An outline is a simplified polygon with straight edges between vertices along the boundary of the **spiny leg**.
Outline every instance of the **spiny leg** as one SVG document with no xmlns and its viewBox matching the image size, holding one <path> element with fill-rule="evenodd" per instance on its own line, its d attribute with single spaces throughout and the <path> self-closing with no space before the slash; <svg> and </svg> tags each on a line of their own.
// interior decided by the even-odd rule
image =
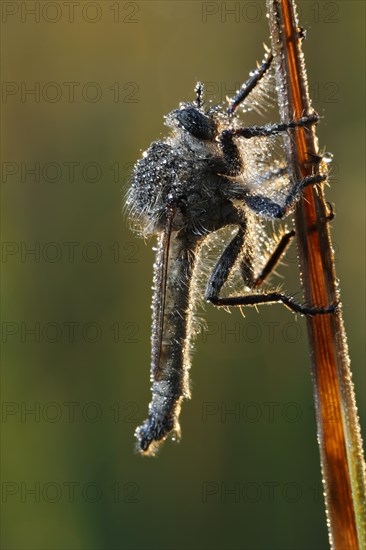
<svg viewBox="0 0 366 550">
<path fill-rule="evenodd" d="M 206 289 L 206 300 L 208 296 L 214 294 L 219 294 L 229 275 L 239 255 L 243 250 L 245 239 L 245 224 L 240 225 L 237 233 L 227 246 L 218 261 L 212 273 Z M 251 254 L 244 250 L 244 257 L 240 265 L 241 274 L 243 278 L 245 285 L 253 289 L 259 287 L 271 273 L 284 253 L 287 247 L 295 235 L 295 231 L 291 230 L 282 236 L 275 249 L 271 254 L 261 272 L 257 277 L 254 277 Z"/>
<path fill-rule="evenodd" d="M 237 296 L 222 298 L 219 297 L 221 289 L 227 280 L 234 265 L 243 247 L 245 238 L 245 227 L 240 225 L 238 232 L 230 242 L 219 259 L 211 275 L 206 288 L 205 299 L 209 301 L 214 305 L 223 307 L 232 306 L 255 305 L 278 302 L 282 303 L 291 310 L 298 313 L 309 315 L 332 313 L 336 311 L 337 306 L 333 305 L 327 308 L 310 307 L 305 305 L 299 304 L 291 297 L 279 292 L 272 292 L 257 294 L 250 294 L 243 296 Z M 268 275 L 279 258 L 289 241 L 293 237 L 289 234 L 284 236 L 281 240 L 272 257 L 270 258 L 258 279 L 252 280 L 252 284 L 259 286 Z M 251 265 L 247 269 L 247 273 L 242 274 L 250 280 Z"/>
<path fill-rule="evenodd" d="M 313 113 L 299 119 L 288 122 L 269 124 L 262 126 L 252 126 L 225 130 L 222 135 L 224 136 L 241 137 L 248 139 L 255 137 L 263 137 L 276 135 L 291 129 L 302 127 L 310 126 L 317 123 L 319 119 L 318 113 Z"/>
<path fill-rule="evenodd" d="M 259 288 L 273 271 L 279 262 L 296 233 L 294 229 L 284 233 L 275 248 L 267 259 L 266 263 L 262 269 L 260 274 L 255 278 L 254 275 L 251 259 L 247 256 L 245 257 L 240 266 L 241 273 L 244 281 L 247 286 L 253 289 Z M 326 217 L 326 221 L 333 220 L 333 213 Z"/>
<path fill-rule="evenodd" d="M 283 234 L 275 249 L 271 254 L 268 259 L 261 272 L 252 282 L 251 288 L 255 289 L 261 286 L 266 279 L 273 271 L 283 255 L 295 235 L 295 229 Z"/>
<path fill-rule="evenodd" d="M 287 205 L 284 212 L 279 216 L 282 217 L 285 215 L 287 210 L 291 207 L 291 203 L 296 197 L 297 192 L 303 187 L 316 184 L 323 183 L 327 180 L 327 174 L 313 174 L 315 175 L 307 176 L 302 180 L 301 180 L 298 186 L 294 186 L 293 192 L 289 199 L 290 205 Z M 281 165 L 273 170 L 264 173 L 258 177 L 257 185 L 261 186 L 269 182 L 274 181 L 279 178 L 288 174 L 288 169 L 286 165 Z M 327 201 L 327 208 L 328 214 L 323 219 L 326 221 L 330 221 L 334 219 L 335 215 L 332 205 Z M 314 157 L 313 163 L 319 164 L 319 160 L 323 158 L 316 155 L 309 154 L 309 156 Z M 241 197 L 244 201 L 248 194 L 248 193 L 243 192 Z M 255 213 L 260 213 L 256 209 Z"/>
<path fill-rule="evenodd" d="M 299 304 L 291 297 L 279 292 L 268 292 L 270 293 L 257 294 L 224 298 L 220 298 L 216 296 L 212 296 L 208 298 L 210 302 L 217 306 L 222 306 L 226 307 L 231 306 L 243 306 L 247 305 L 253 306 L 268 303 L 275 303 L 279 302 L 285 305 L 289 309 L 294 312 L 306 315 L 313 315 L 334 313 L 337 309 L 337 305 L 335 304 L 326 308 L 310 307 L 305 305 Z"/>
<path fill-rule="evenodd" d="M 309 116 L 305 116 L 300 119 L 286 123 L 270 124 L 263 126 L 253 126 L 249 127 L 228 129 L 223 131 L 219 138 L 220 144 L 227 168 L 228 175 L 238 175 L 242 168 L 242 160 L 241 155 L 235 142 L 235 138 L 242 137 L 249 139 L 255 137 L 266 137 L 276 135 L 285 131 L 299 127 L 303 127 L 310 126 L 316 123 L 319 118 L 315 112 Z"/>
<path fill-rule="evenodd" d="M 253 72 L 251 77 L 243 84 L 241 88 L 238 92 L 231 100 L 229 105 L 227 109 L 227 114 L 232 115 L 235 111 L 238 106 L 245 100 L 258 83 L 264 76 L 269 68 L 273 59 L 273 55 L 268 51 L 264 60 L 260 66 Z"/>
<path fill-rule="evenodd" d="M 254 276 L 253 259 L 249 251 L 246 252 L 244 257 L 240 264 L 240 271 L 245 285 L 251 289 L 255 289 L 261 286 L 263 283 L 275 268 L 295 234 L 296 231 L 292 230 L 282 235 L 281 239 L 277 242 L 276 246 L 267 259 L 266 263 L 257 277 Z"/>
<path fill-rule="evenodd" d="M 223 286 L 227 280 L 232 269 L 243 248 L 245 237 L 245 226 L 243 225 L 238 228 L 237 233 L 224 250 L 214 268 L 207 285 L 205 295 L 205 300 L 212 301 L 212 297 L 218 296 Z"/>
<path fill-rule="evenodd" d="M 319 184 L 326 180 L 326 175 L 315 175 L 313 176 L 307 176 L 302 180 L 295 183 L 285 199 L 284 205 L 281 205 L 268 197 L 261 195 L 252 195 L 245 190 L 243 192 L 242 198 L 250 209 L 258 215 L 269 218 L 280 219 L 287 215 L 297 201 L 301 190 L 309 185 Z M 238 192 L 237 195 L 239 197 Z"/>
</svg>

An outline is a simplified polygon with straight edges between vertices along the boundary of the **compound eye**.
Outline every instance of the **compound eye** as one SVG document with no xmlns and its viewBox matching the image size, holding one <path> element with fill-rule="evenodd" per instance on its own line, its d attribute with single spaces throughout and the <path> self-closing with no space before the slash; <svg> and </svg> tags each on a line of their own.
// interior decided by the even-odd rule
<svg viewBox="0 0 366 550">
<path fill-rule="evenodd" d="M 201 112 L 199 110 L 192 107 L 193 108 L 186 108 L 175 111 L 175 115 L 180 125 L 196 138 L 204 140 L 210 140 L 214 138 L 216 127 L 214 120 Z"/>
</svg>

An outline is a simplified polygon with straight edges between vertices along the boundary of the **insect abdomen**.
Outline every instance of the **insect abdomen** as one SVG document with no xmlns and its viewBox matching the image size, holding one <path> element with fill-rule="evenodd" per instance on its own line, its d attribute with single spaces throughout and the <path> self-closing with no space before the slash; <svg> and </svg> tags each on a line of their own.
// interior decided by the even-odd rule
<svg viewBox="0 0 366 550">
<path fill-rule="evenodd" d="M 156 450 L 158 443 L 165 439 L 172 432 L 178 439 L 180 435 L 179 416 L 182 399 L 190 397 L 189 381 L 191 325 L 192 319 L 192 278 L 195 265 L 195 257 L 198 244 L 198 240 L 191 237 L 183 236 L 181 232 L 171 234 L 165 285 L 165 299 L 161 303 L 161 274 L 164 269 L 163 262 L 163 238 L 161 237 L 154 266 L 154 282 L 151 377 L 152 385 L 152 398 L 149 408 L 149 417 L 136 431 L 139 450 L 151 454 Z M 159 314 L 159 307 L 164 308 Z"/>
</svg>

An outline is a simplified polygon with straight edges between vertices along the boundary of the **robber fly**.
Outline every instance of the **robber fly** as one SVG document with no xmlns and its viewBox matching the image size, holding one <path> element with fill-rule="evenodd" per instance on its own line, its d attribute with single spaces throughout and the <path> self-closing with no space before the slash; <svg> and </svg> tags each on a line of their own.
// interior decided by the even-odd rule
<svg viewBox="0 0 366 550">
<path fill-rule="evenodd" d="M 255 244 L 253 240 L 253 227 L 261 224 L 261 219 L 281 219 L 291 211 L 298 200 L 304 187 L 324 181 L 324 176 L 309 176 L 301 181 L 290 181 L 285 165 L 272 167 L 263 174 L 257 174 L 252 151 L 260 149 L 259 157 L 265 150 L 260 145 L 287 130 L 314 125 L 319 119 L 314 111 L 292 122 L 243 127 L 237 112 L 239 105 L 243 106 L 270 68 L 273 57 L 268 50 L 263 61 L 251 75 L 225 109 L 221 105 L 205 107 L 203 85 L 199 82 L 195 89 L 196 97 L 194 102 L 182 103 L 165 117 L 165 123 L 171 130 L 170 136 L 165 139 L 153 142 L 134 167 L 131 185 L 126 199 L 130 218 L 137 224 L 143 236 L 156 235 L 158 241 L 154 266 L 151 378 L 152 394 L 148 418 L 136 431 L 139 451 L 144 454 L 154 454 L 160 444 L 170 434 L 176 438 L 180 436 L 179 417 L 182 401 L 190 396 L 189 375 L 194 297 L 194 282 L 197 275 L 197 258 L 202 245 L 209 236 L 227 226 L 237 228 L 235 234 L 221 254 L 208 280 L 204 298 L 216 306 L 241 306 L 280 302 L 293 311 L 302 314 L 326 314 L 334 311 L 334 306 L 322 309 L 302 305 L 281 291 L 261 292 L 257 290 L 276 265 L 294 235 L 294 230 L 284 233 L 259 273 L 255 272 Z M 247 294 L 221 297 L 221 290 L 234 267 L 238 266 Z M 277 180 L 288 183 L 286 193 L 282 188 L 280 197 L 265 195 L 266 185 Z M 253 191 L 253 177 L 260 183 Z"/>
</svg>

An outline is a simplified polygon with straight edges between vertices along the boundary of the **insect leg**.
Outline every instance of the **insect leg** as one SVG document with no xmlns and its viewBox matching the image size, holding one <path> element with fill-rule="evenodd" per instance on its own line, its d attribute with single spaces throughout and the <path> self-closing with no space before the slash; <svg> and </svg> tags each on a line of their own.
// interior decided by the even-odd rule
<svg viewBox="0 0 366 550">
<path fill-rule="evenodd" d="M 266 263 L 262 269 L 261 273 L 252 281 L 251 288 L 258 288 L 272 272 L 275 268 L 279 261 L 281 257 L 285 252 L 288 246 L 295 235 L 295 231 L 291 230 L 283 235 L 277 245 L 275 249 L 271 254 Z"/>
<path fill-rule="evenodd" d="M 205 299 L 211 301 L 211 296 L 218 296 L 223 286 L 227 280 L 232 269 L 243 247 L 245 236 L 245 226 L 240 226 L 237 233 L 227 246 L 217 262 L 208 282 L 205 294 Z"/>
<path fill-rule="evenodd" d="M 270 198 L 263 195 L 255 194 L 251 195 L 245 189 L 242 197 L 246 204 L 252 211 L 261 216 L 278 219 L 285 217 L 292 208 L 298 199 L 301 191 L 306 186 L 324 182 L 326 179 L 326 175 L 316 175 L 314 176 L 307 176 L 302 180 L 295 183 L 285 199 L 284 205 L 281 205 Z"/>
<path fill-rule="evenodd" d="M 260 66 L 256 70 L 252 72 L 250 78 L 243 84 L 241 88 L 238 92 L 230 101 L 229 105 L 227 109 L 227 114 L 230 115 L 234 113 L 236 109 L 246 98 L 256 86 L 266 73 L 270 66 L 273 59 L 273 55 L 268 51 L 265 58 Z"/>
<path fill-rule="evenodd" d="M 310 115 L 305 116 L 297 120 L 294 120 L 287 123 L 282 123 L 270 124 L 262 126 L 254 126 L 232 129 L 223 131 L 223 136 L 243 137 L 247 139 L 255 137 L 263 137 L 276 135 L 285 131 L 299 127 L 303 127 L 310 126 L 317 123 L 319 119 L 318 114 L 314 112 Z"/>
<path fill-rule="evenodd" d="M 332 305 L 326 308 L 321 308 L 298 304 L 292 297 L 279 292 L 271 292 L 256 294 L 250 294 L 242 296 L 235 296 L 220 298 L 220 291 L 227 280 L 231 270 L 235 263 L 244 245 L 245 233 L 245 228 L 239 227 L 238 232 L 226 248 L 219 259 L 212 273 L 208 282 L 204 298 L 217 307 L 255 305 L 280 302 L 294 312 L 309 315 L 333 313 L 337 310 L 337 305 Z M 251 264 L 246 264 L 247 271 L 242 274 L 249 286 L 259 286 L 264 279 L 270 272 L 278 260 L 284 249 L 293 235 L 291 233 L 284 236 L 273 255 L 258 278 L 253 280 L 251 273 Z"/>
<path fill-rule="evenodd" d="M 211 296 L 219 296 L 221 289 L 227 280 L 231 270 L 239 255 L 243 250 L 245 239 L 245 226 L 241 224 L 237 233 L 225 249 L 218 261 L 210 277 L 206 290 L 205 298 L 209 301 Z M 242 276 L 246 285 L 251 288 L 256 288 L 260 286 L 273 270 L 295 234 L 294 230 L 284 234 L 258 277 L 254 277 L 252 265 L 252 259 L 250 253 L 244 250 L 244 257 L 240 266 Z"/>
<path fill-rule="evenodd" d="M 302 304 L 298 304 L 291 296 L 288 296 L 280 292 L 267 292 L 269 293 L 254 294 L 250 294 L 243 296 L 236 296 L 224 298 L 220 298 L 217 296 L 208 296 L 207 299 L 216 306 L 222 306 L 226 307 L 231 306 L 243 306 L 248 305 L 252 306 L 256 305 L 280 302 L 292 311 L 306 315 L 313 315 L 334 313 L 337 309 L 337 305 L 334 304 L 326 308 L 322 308 L 307 306 Z"/>
<path fill-rule="evenodd" d="M 318 114 L 314 113 L 300 119 L 286 123 L 270 124 L 263 126 L 255 126 L 240 128 L 229 129 L 222 132 L 219 139 L 221 147 L 224 157 L 228 175 L 238 175 L 242 168 L 242 160 L 240 152 L 235 142 L 235 138 L 239 137 L 243 137 L 247 139 L 255 137 L 266 137 L 278 134 L 285 131 L 299 127 L 305 127 L 316 123 L 319 119 Z"/>
</svg>

